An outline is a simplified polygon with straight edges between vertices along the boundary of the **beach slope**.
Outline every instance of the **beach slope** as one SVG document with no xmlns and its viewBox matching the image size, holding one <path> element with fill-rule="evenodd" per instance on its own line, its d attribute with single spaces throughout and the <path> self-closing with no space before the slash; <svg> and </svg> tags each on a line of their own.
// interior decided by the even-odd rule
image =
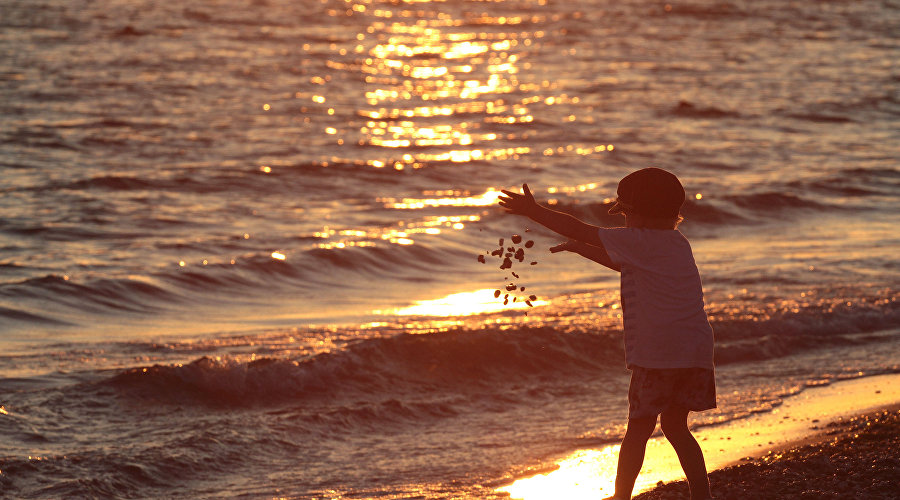
<svg viewBox="0 0 900 500">
<path fill-rule="evenodd" d="M 900 374 L 884 374 L 839 381 L 808 388 L 783 400 L 776 408 L 722 424 L 697 428 L 693 432 L 704 452 L 714 494 L 718 499 L 795 498 L 803 491 L 811 491 L 809 498 L 832 498 L 821 493 L 834 491 L 835 497 L 848 498 L 848 493 L 872 490 L 878 493 L 859 498 L 900 498 L 897 492 L 898 462 L 896 458 L 898 421 L 897 411 L 900 407 Z M 511 498 L 526 500 L 556 500 L 562 491 L 569 500 L 601 498 L 612 494 L 618 451 L 618 444 L 596 449 L 579 450 L 559 461 L 554 471 L 520 479 L 498 491 L 510 493 Z M 649 441 L 642 471 L 635 485 L 635 493 L 646 492 L 639 499 L 688 498 L 688 489 L 677 457 L 665 438 L 659 435 Z M 893 477 L 893 489 L 884 483 Z"/>
<path fill-rule="evenodd" d="M 818 435 L 821 441 L 799 445 L 780 451 L 769 451 L 765 456 L 750 459 L 745 463 L 710 472 L 710 481 L 715 497 L 721 500 L 809 498 L 813 499 L 893 499 L 900 498 L 900 459 L 897 451 L 900 447 L 900 405 L 834 422 L 828 425 L 826 433 Z M 634 498 L 638 500 L 689 499 L 689 492 L 684 480 L 660 486 Z"/>
</svg>

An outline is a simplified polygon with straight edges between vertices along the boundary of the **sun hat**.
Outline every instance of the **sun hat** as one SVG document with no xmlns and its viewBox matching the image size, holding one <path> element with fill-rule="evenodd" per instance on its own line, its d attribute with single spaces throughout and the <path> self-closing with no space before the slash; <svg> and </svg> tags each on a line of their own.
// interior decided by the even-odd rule
<svg viewBox="0 0 900 500">
<path fill-rule="evenodd" d="M 617 190 L 617 198 L 615 203 L 609 210 L 609 214 L 624 213 L 626 210 L 639 215 L 661 218 L 675 218 L 679 216 L 680 209 L 685 200 L 685 190 L 676 176 L 670 172 L 656 167 L 649 167 L 632 172 L 620 180 Z"/>
</svg>

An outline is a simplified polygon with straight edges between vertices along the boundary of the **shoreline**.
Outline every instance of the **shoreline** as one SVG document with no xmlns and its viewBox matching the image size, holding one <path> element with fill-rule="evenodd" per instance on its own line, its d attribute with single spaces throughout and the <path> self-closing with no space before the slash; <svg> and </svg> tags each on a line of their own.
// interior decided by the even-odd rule
<svg viewBox="0 0 900 500">
<path fill-rule="evenodd" d="M 760 491 L 752 489 L 744 496 L 717 487 L 732 482 L 733 469 L 743 467 L 740 474 L 746 474 L 748 464 L 764 463 L 770 466 L 794 450 L 801 450 L 799 462 L 810 447 L 822 447 L 834 437 L 842 423 L 870 423 L 893 419 L 893 423 L 885 423 L 896 431 L 900 426 L 900 372 L 831 382 L 827 385 L 809 387 L 786 399 L 773 410 L 722 424 L 700 427 L 692 431 L 704 452 L 714 495 L 718 498 L 760 498 Z M 550 500 L 562 496 L 572 500 L 604 497 L 612 494 L 619 444 L 595 449 L 579 450 L 558 461 L 558 468 L 552 472 L 520 479 L 497 490 L 508 493 L 512 499 L 533 500 Z M 635 487 L 635 498 L 650 500 L 689 497 L 682 470 L 673 450 L 664 437 L 656 435 L 648 442 L 645 462 Z M 898 447 L 898 443 L 883 445 L 881 456 L 891 456 L 886 451 Z M 830 473 L 818 469 L 810 472 L 810 482 L 816 483 L 815 475 Z M 747 480 L 738 484 L 755 488 L 760 485 Z M 848 497 L 845 490 L 840 498 Z"/>
<path fill-rule="evenodd" d="M 710 482 L 714 497 L 718 499 L 747 500 L 759 498 L 793 498 L 840 499 L 848 498 L 897 499 L 897 479 L 900 475 L 900 460 L 895 456 L 900 443 L 900 402 L 889 407 L 828 423 L 825 431 L 788 447 L 770 451 L 760 456 L 747 458 L 741 463 L 714 470 L 709 473 Z M 690 500 L 688 484 L 681 480 L 661 485 L 635 496 L 633 500 Z"/>
</svg>

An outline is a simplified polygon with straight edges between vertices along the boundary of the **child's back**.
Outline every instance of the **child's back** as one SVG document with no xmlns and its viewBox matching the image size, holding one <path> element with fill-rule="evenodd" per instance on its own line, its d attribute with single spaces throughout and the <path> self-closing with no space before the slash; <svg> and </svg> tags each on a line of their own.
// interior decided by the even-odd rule
<svg viewBox="0 0 900 500">
<path fill-rule="evenodd" d="M 626 349 L 626 363 L 628 367 L 636 365 L 651 368 L 686 368 L 690 367 L 713 368 L 713 333 L 706 316 L 699 273 L 688 241 L 679 230 L 627 228 L 599 229 L 599 236 L 612 262 L 621 269 L 621 296 Z"/>
</svg>

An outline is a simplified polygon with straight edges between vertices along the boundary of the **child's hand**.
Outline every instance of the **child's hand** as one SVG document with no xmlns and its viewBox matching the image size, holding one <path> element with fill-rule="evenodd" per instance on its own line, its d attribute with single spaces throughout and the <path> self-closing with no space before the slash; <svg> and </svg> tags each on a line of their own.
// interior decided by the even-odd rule
<svg viewBox="0 0 900 500">
<path fill-rule="evenodd" d="M 523 184 L 523 194 L 519 194 L 504 190 L 500 191 L 506 196 L 499 197 L 499 205 L 506 208 L 509 213 L 528 216 L 534 212 L 538 205 L 528 187 L 527 184 Z"/>
<path fill-rule="evenodd" d="M 554 246 L 550 248 L 550 253 L 556 253 L 560 252 L 565 251 L 577 252 L 579 247 L 580 243 L 575 240 L 570 240 L 565 242 Z"/>
</svg>

